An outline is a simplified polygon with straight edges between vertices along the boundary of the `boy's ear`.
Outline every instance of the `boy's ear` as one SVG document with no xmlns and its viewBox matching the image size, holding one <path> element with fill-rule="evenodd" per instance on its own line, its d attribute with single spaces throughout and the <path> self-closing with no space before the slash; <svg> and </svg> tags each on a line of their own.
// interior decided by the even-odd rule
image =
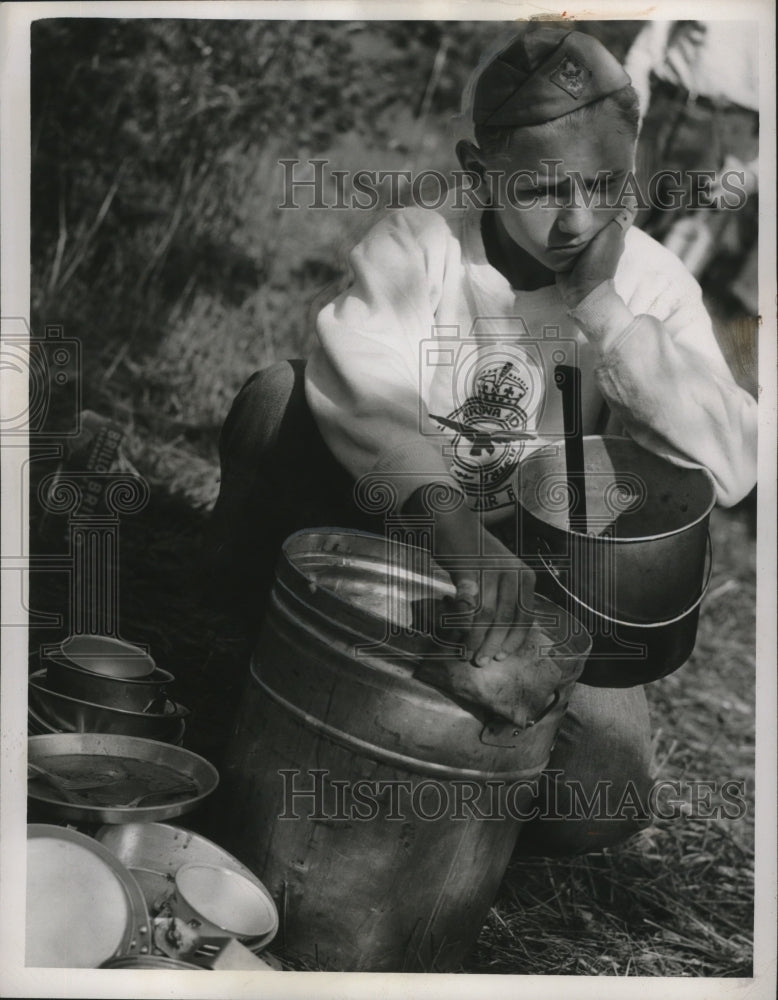
<svg viewBox="0 0 778 1000">
<path fill-rule="evenodd" d="M 476 173 L 483 179 L 485 170 L 486 169 L 482 159 L 483 155 L 478 147 L 472 142 L 462 139 L 457 142 L 455 149 L 456 155 L 461 166 L 464 171 Z"/>
</svg>

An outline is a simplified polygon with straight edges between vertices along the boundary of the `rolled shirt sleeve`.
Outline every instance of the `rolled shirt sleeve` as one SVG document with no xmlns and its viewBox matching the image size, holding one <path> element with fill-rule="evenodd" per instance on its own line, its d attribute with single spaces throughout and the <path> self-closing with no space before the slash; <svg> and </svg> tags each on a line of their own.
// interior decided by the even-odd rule
<svg viewBox="0 0 778 1000">
<path fill-rule="evenodd" d="M 707 468 L 714 478 L 719 504 L 733 506 L 749 492 L 756 480 L 757 450 L 757 402 L 735 382 L 717 343 L 699 286 L 678 261 L 647 312 L 635 313 L 616 290 L 614 282 L 604 282 L 569 313 L 599 353 L 595 376 L 601 393 L 630 436 L 642 446 L 678 465 Z"/>
</svg>

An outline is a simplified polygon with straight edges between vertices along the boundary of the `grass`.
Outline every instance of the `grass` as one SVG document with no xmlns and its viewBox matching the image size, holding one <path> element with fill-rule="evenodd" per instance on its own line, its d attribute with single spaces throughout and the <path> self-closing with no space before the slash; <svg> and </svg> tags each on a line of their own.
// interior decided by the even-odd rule
<svg viewBox="0 0 778 1000">
<path fill-rule="evenodd" d="M 373 218 L 367 213 L 283 211 L 279 155 L 299 155 L 297 147 L 269 141 L 228 146 L 207 172 L 185 157 L 176 187 L 160 189 L 155 204 L 133 208 L 137 223 L 104 249 L 107 264 L 96 271 L 90 263 L 122 192 L 119 169 L 70 228 L 63 227 L 34 282 L 33 327 L 57 322 L 84 343 L 83 404 L 122 424 L 126 459 L 152 486 L 149 506 L 120 522 L 121 632 L 126 639 L 149 644 L 157 661 L 177 676 L 175 695 L 193 710 L 185 745 L 220 764 L 245 675 L 248 647 L 240 622 L 203 604 L 201 555 L 206 518 L 218 492 L 217 436 L 231 399 L 251 371 L 281 357 L 306 355 L 316 308 L 342 279 L 346 252 Z M 741 779 L 747 783 L 749 812 L 740 820 L 664 819 L 619 848 L 564 861 L 516 860 L 510 868 L 474 951 L 463 971 L 530 974 L 681 976 L 749 976 L 751 968 L 753 882 L 754 648 L 755 548 L 751 508 L 713 512 L 714 569 L 693 658 L 680 671 L 647 688 L 655 734 L 656 777 L 706 781 Z M 446 116 L 392 123 L 409 142 L 371 150 L 354 130 L 338 134 L 321 154 L 340 169 L 399 167 L 452 165 Z M 31 606 L 37 610 L 63 612 L 68 595 L 58 574 L 32 574 Z M 32 627 L 31 649 L 60 637 L 56 630 Z M 216 827 L 219 818 L 205 810 L 196 819 L 205 833 Z M 726 345 L 728 322 L 740 322 L 726 314 L 718 326 Z M 754 371 L 746 365 L 740 381 L 752 385 Z M 34 476 L 50 471 L 45 462 L 35 462 Z"/>
</svg>

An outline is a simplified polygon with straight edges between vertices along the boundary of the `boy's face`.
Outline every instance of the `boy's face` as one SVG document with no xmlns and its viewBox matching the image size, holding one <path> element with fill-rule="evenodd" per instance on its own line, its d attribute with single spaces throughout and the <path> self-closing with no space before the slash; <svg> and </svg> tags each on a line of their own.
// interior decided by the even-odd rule
<svg viewBox="0 0 778 1000">
<path fill-rule="evenodd" d="M 589 121 L 557 128 L 526 128 L 517 131 L 507 154 L 480 158 L 486 170 L 500 170 L 496 218 L 509 238 L 552 272 L 569 271 L 577 257 L 599 231 L 611 221 L 620 209 L 619 195 L 634 164 L 635 139 L 616 128 L 611 112 L 606 109 Z"/>
</svg>

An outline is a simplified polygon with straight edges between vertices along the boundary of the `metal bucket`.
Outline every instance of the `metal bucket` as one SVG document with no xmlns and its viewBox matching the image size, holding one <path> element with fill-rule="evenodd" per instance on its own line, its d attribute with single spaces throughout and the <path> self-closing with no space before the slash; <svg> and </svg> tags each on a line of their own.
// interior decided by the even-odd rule
<svg viewBox="0 0 778 1000">
<path fill-rule="evenodd" d="M 584 443 L 587 534 L 569 530 L 567 480 L 563 445 L 552 445 L 535 452 L 521 466 L 517 535 L 520 540 L 519 554 L 539 571 L 538 589 L 573 613 L 593 635 L 592 651 L 581 680 L 593 685 L 626 686 L 657 679 L 682 665 L 693 650 L 701 601 L 707 588 L 711 559 L 708 523 L 715 500 L 715 485 L 707 470 L 680 468 L 646 451 L 627 438 L 586 437 Z"/>
<path fill-rule="evenodd" d="M 430 638 L 413 628 L 412 602 L 451 594 L 451 581 L 431 564 L 425 552 L 371 535 L 327 529 L 296 533 L 284 546 L 264 628 L 254 655 L 241 712 L 223 772 L 225 841 L 268 887 L 280 912 L 277 946 L 282 954 L 317 967 L 340 971 L 449 971 L 456 969 L 476 939 L 504 873 L 532 795 L 531 781 L 546 767 L 557 729 L 590 644 L 589 636 L 563 612 L 539 597 L 537 612 L 564 674 L 554 697 L 536 720 L 524 729 L 457 700 L 413 676 L 422 658 L 430 654 Z"/>
</svg>

